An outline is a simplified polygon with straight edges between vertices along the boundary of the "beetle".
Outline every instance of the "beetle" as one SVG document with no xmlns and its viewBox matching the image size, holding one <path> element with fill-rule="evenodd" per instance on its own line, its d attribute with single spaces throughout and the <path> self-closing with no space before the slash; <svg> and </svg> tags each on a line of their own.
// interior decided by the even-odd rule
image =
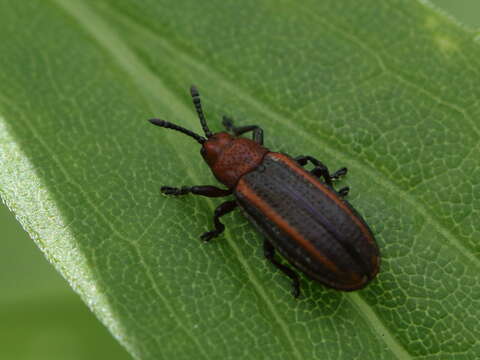
<svg viewBox="0 0 480 360">
<path fill-rule="evenodd" d="M 347 173 L 347 168 L 342 168 L 332 174 L 322 162 L 311 156 L 300 156 L 293 158 L 285 154 L 271 151 L 263 145 L 263 130 L 255 125 L 236 127 L 230 117 L 223 116 L 224 132 L 212 133 L 207 125 L 197 88 L 192 85 L 190 92 L 205 137 L 165 120 L 157 119 L 148 120 L 154 125 L 178 131 L 191 137 L 201 144 L 201 155 L 218 181 L 224 184 L 228 189 L 207 185 L 174 187 L 166 186 L 160 187 L 163 194 L 176 196 L 192 194 L 215 198 L 233 195 L 235 199 L 223 202 L 213 212 L 214 229 L 201 235 L 201 240 L 208 241 L 222 233 L 226 227 L 219 219 L 239 206 L 245 215 L 265 236 L 263 247 L 266 259 L 291 279 L 294 298 L 300 296 L 300 280 L 296 271 L 279 261 L 275 256 L 276 250 L 292 265 L 317 282 L 338 290 L 351 291 L 363 288 L 375 277 L 379 270 L 380 258 L 379 249 L 371 230 L 361 216 L 344 198 L 350 189 L 345 187 L 336 192 L 332 183 Z M 239 136 L 252 132 L 252 140 Z M 313 164 L 313 169 L 309 171 L 303 168 L 309 163 Z"/>
</svg>

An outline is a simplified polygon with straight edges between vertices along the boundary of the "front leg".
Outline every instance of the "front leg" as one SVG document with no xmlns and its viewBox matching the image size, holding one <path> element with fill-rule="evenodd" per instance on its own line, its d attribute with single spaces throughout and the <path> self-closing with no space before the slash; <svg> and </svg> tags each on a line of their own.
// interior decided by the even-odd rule
<svg viewBox="0 0 480 360">
<path fill-rule="evenodd" d="M 215 229 L 211 231 L 206 232 L 200 236 L 203 241 L 208 241 L 215 237 L 219 235 L 224 231 L 225 227 L 219 220 L 222 216 L 234 210 L 238 205 L 235 200 L 230 200 L 232 201 L 227 201 L 219 205 L 215 210 L 214 215 L 214 219 Z"/>
<path fill-rule="evenodd" d="M 168 195 L 175 195 L 173 196 L 183 195 L 191 193 L 197 195 L 209 197 L 220 197 L 227 196 L 232 194 L 232 190 L 228 189 L 227 190 L 218 188 L 214 186 L 203 185 L 201 186 L 194 186 L 190 187 L 184 186 L 180 188 L 172 187 L 165 186 L 161 187 L 161 193 Z"/>
</svg>

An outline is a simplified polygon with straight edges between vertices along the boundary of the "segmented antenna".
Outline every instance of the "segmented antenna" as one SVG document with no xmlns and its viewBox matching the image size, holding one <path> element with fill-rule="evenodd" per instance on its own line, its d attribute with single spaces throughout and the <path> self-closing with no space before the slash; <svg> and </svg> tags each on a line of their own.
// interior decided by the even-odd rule
<svg viewBox="0 0 480 360">
<path fill-rule="evenodd" d="M 175 130 L 183 133 L 193 138 L 202 145 L 206 140 L 205 138 L 189 130 L 182 127 L 161 119 L 151 119 L 148 121 L 157 126 L 158 126 Z"/>
<path fill-rule="evenodd" d="M 212 133 L 209 129 L 203 112 L 199 93 L 197 88 L 193 85 L 192 85 L 190 89 L 191 94 L 194 106 L 195 106 L 202 128 L 207 138 L 211 137 Z"/>
</svg>

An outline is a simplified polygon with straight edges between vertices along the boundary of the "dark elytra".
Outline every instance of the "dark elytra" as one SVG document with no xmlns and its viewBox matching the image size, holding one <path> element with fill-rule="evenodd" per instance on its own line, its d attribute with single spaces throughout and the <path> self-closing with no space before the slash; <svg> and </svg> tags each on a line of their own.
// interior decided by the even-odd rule
<svg viewBox="0 0 480 360">
<path fill-rule="evenodd" d="M 235 127 L 231 118 L 223 117 L 223 123 L 227 132 L 212 133 L 207 126 L 197 89 L 192 85 L 191 94 L 205 137 L 170 122 L 159 119 L 149 120 L 152 124 L 181 132 L 193 138 L 202 145 L 201 154 L 216 178 L 228 188 L 224 189 L 209 185 L 174 187 L 162 186 L 161 191 L 168 195 L 184 195 L 189 193 L 210 197 L 221 197 L 234 194 L 235 199 L 219 204 L 214 213 L 214 229 L 203 234 L 200 239 L 207 241 L 221 234 L 225 227 L 220 221 L 221 217 L 239 206 L 252 223 L 265 235 L 264 252 L 266 258 L 292 280 L 294 297 L 298 297 L 300 293 L 299 275 L 290 267 L 275 259 L 275 250 L 279 251 L 288 262 L 314 280 L 338 290 L 349 291 L 364 288 L 379 272 L 379 250 L 372 233 L 365 221 L 344 198 L 349 192 L 348 186 L 336 191 L 333 186 L 333 181 L 346 174 L 348 169 L 342 168 L 332 174 L 322 162 L 310 156 L 300 156 L 292 158 L 285 154 L 272 152 L 263 146 L 263 130 L 256 125 Z M 252 140 L 238 136 L 252 131 Z M 309 171 L 302 168 L 310 162 L 314 167 Z"/>
</svg>

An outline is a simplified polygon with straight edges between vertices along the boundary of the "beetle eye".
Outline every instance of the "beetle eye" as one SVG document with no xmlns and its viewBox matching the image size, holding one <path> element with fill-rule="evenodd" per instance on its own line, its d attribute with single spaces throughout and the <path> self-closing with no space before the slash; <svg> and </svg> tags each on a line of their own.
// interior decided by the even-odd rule
<svg viewBox="0 0 480 360">
<path fill-rule="evenodd" d="M 202 156 L 205 156 L 206 153 L 206 149 L 203 147 L 202 147 L 200 152 Z"/>
</svg>

